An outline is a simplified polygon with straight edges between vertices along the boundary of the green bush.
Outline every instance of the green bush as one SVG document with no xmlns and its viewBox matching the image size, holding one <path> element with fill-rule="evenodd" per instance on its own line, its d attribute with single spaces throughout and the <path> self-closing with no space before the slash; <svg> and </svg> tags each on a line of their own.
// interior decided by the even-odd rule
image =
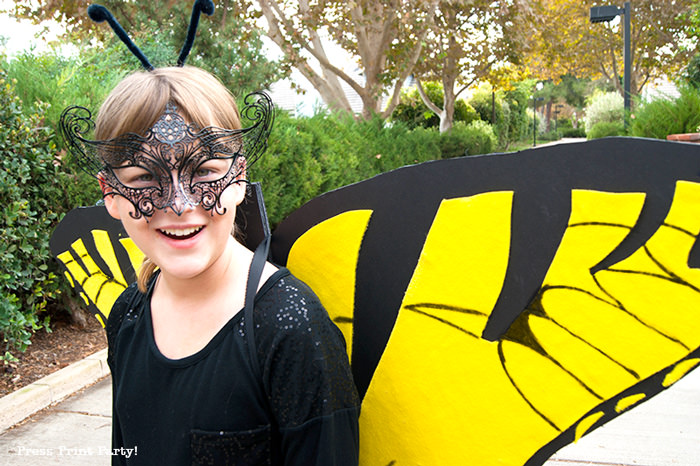
<svg viewBox="0 0 700 466">
<path fill-rule="evenodd" d="M 307 201 L 323 193 L 403 166 L 441 158 L 440 134 L 436 129 L 417 127 L 412 129 L 407 125 L 400 122 L 387 123 L 378 117 L 365 121 L 355 119 L 347 115 L 328 113 L 320 113 L 310 117 L 293 118 L 284 112 L 279 112 L 269 141 L 268 152 L 251 169 L 251 179 L 262 182 L 268 216 L 273 226 Z"/>
<path fill-rule="evenodd" d="M 491 125 L 481 120 L 471 122 L 467 125 L 460 122 L 455 125 L 450 132 L 441 134 L 440 141 L 441 156 L 443 159 L 469 155 L 486 154 L 494 152 L 497 146 L 498 141 Z"/>
<path fill-rule="evenodd" d="M 282 112 L 276 118 L 275 125 L 268 141 L 268 149 L 266 154 L 251 167 L 250 179 L 254 181 L 262 181 L 267 211 L 270 221 L 274 225 L 281 220 L 283 216 L 297 208 L 306 201 L 310 199 L 319 191 L 322 181 L 320 164 L 314 157 L 317 142 L 305 126 L 303 120 L 296 121 Z"/>
<path fill-rule="evenodd" d="M 581 138 L 586 137 L 586 133 L 584 128 L 580 127 L 576 128 L 565 128 L 560 130 L 562 137 L 569 138 Z"/>
<path fill-rule="evenodd" d="M 491 86 L 482 86 L 475 92 L 469 102 L 477 112 L 482 120 L 491 124 L 498 141 L 498 148 L 506 150 L 511 143 L 522 139 L 532 132 L 532 118 L 528 116 L 528 99 L 527 84 L 523 82 L 516 85 L 513 89 L 505 91 L 498 91 L 494 94 Z"/>
<path fill-rule="evenodd" d="M 612 136 L 617 136 L 624 135 L 625 133 L 624 123 L 618 121 L 610 122 L 602 121 L 595 124 L 587 133 L 587 139 L 594 139 Z"/>
<path fill-rule="evenodd" d="M 667 135 L 672 134 L 696 132 L 700 123 L 700 89 L 687 85 L 680 88 L 680 94 L 677 98 L 667 97 L 661 97 L 648 101 L 638 103 L 638 107 L 631 120 L 630 132 L 633 136 L 665 139 Z"/>
<path fill-rule="evenodd" d="M 127 73 L 127 68 L 116 66 L 117 58 L 112 55 L 116 54 L 112 49 L 99 51 L 89 49 L 79 57 L 65 57 L 56 52 L 51 51 L 42 53 L 24 52 L 5 65 L 9 77 L 17 81 L 16 93 L 22 101 L 26 114 L 35 111 L 34 107 L 37 102 L 49 103 L 45 116 L 47 122 L 55 127 L 63 110 L 70 105 L 81 105 L 95 113 L 108 93 Z M 58 141 L 59 146 L 63 143 Z"/>
<path fill-rule="evenodd" d="M 585 130 L 587 134 L 590 134 L 593 127 L 600 122 L 623 122 L 624 110 L 624 104 L 622 96 L 616 92 L 610 92 L 604 93 L 598 92 L 592 96 L 590 102 L 585 111 Z"/>
<path fill-rule="evenodd" d="M 0 197 L 2 241 L 0 245 L 0 275 L 2 282 L 0 289 L 0 335 L 2 342 L 0 349 L 0 361 L 6 362 L 13 359 L 13 352 L 24 351 L 29 344 L 32 332 L 43 327 L 48 328 L 48 319 L 41 316 L 48 303 L 59 295 L 59 285 L 55 280 L 57 268 L 50 255 L 48 239 L 59 216 L 52 201 L 65 196 L 61 186 L 66 184 L 59 171 L 60 164 L 55 157 L 55 147 L 51 142 L 53 131 L 45 126 L 43 116 L 46 106 L 37 104 L 35 113 L 24 115 L 21 101 L 15 94 L 14 83 L 9 81 L 5 72 L 0 69 Z"/>
</svg>

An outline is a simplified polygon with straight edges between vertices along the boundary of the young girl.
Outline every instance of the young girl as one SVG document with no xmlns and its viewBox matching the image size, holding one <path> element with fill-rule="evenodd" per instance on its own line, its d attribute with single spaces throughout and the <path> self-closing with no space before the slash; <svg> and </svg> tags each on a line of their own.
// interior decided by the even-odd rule
<svg viewBox="0 0 700 466">
<path fill-rule="evenodd" d="M 350 372 L 343 338 L 311 290 L 287 271 L 266 261 L 266 252 L 259 248 L 255 255 L 233 237 L 235 212 L 245 195 L 247 133 L 241 127 L 234 99 L 217 79 L 200 69 L 185 66 L 137 72 L 124 79 L 110 94 L 99 111 L 95 129 L 95 141 L 80 140 L 84 148 L 91 146 L 101 166 L 98 174 L 109 214 L 120 220 L 130 237 L 147 257 L 137 285 L 130 286 L 116 302 L 108 318 L 109 364 L 113 379 L 113 463 L 152 465 L 228 464 L 243 465 L 357 465 L 359 402 Z M 245 312 L 247 287 L 250 303 Z"/>
</svg>

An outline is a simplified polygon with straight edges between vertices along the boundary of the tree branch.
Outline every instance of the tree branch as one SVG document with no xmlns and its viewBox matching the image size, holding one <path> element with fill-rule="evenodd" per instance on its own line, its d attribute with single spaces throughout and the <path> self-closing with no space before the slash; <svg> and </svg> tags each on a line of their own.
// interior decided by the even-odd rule
<svg viewBox="0 0 700 466">
<path fill-rule="evenodd" d="M 429 97 L 426 93 L 419 78 L 416 78 L 416 85 L 421 99 L 426 106 L 430 110 L 434 113 L 439 116 L 442 111 L 436 104 L 431 101 Z"/>
</svg>

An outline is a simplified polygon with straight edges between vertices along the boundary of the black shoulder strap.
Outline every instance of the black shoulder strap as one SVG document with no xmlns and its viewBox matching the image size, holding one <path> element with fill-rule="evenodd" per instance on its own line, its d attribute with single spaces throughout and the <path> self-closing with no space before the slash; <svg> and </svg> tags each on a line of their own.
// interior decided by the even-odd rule
<svg viewBox="0 0 700 466">
<path fill-rule="evenodd" d="M 246 289 L 244 316 L 250 361 L 257 380 L 261 380 L 262 375 L 257 355 L 257 349 L 254 332 L 253 310 L 254 302 L 263 269 L 267 260 L 271 236 L 267 235 L 255 250 L 249 271 Z"/>
</svg>

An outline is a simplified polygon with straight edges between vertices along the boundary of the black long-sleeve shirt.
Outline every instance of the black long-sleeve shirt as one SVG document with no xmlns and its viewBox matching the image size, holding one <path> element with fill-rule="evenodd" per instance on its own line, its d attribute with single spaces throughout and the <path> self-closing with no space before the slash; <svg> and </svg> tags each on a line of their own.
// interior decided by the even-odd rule
<svg viewBox="0 0 700 466">
<path fill-rule="evenodd" d="M 116 301 L 108 319 L 109 361 L 113 379 L 113 457 L 113 464 L 144 465 L 224 465 L 358 465 L 358 429 L 359 402 L 348 363 L 343 337 L 311 290 L 285 269 L 279 269 L 256 294 L 254 309 L 255 339 L 261 376 L 257 378 L 251 364 L 243 312 L 238 312 L 201 351 L 182 359 L 172 360 L 161 355 L 154 341 L 150 309 L 150 293 L 143 295 L 132 285 Z"/>
</svg>

